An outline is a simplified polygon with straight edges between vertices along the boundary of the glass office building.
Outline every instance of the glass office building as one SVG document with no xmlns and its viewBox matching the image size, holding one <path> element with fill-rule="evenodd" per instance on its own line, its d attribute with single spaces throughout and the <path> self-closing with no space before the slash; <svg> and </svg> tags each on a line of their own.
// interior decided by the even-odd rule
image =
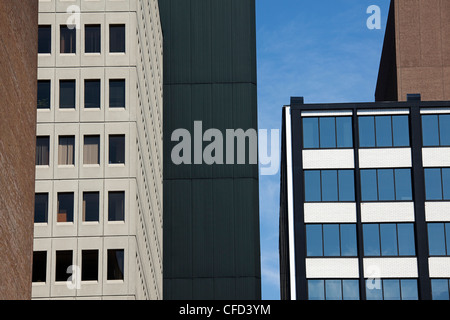
<svg viewBox="0 0 450 320">
<path fill-rule="evenodd" d="M 390 102 L 331 104 L 304 104 L 302 98 L 291 98 L 291 105 L 283 108 L 283 128 L 281 182 L 280 238 L 281 293 L 283 299 L 320 300 L 449 300 L 450 259 L 450 102 L 424 102 L 416 98 L 403 102 Z"/>
</svg>

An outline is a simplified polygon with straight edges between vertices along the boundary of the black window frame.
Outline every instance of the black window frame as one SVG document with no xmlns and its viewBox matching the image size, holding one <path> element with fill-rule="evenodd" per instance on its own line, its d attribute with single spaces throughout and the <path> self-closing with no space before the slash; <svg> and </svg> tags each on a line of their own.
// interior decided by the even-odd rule
<svg viewBox="0 0 450 320">
<path fill-rule="evenodd" d="M 410 114 L 391 114 L 381 115 L 360 115 L 357 117 L 358 135 L 358 139 L 359 143 L 358 148 L 361 149 L 378 149 L 407 148 L 411 148 L 411 131 Z M 376 117 L 391 117 L 391 121 L 390 129 L 391 127 L 392 145 L 390 146 L 378 146 L 377 140 Z M 395 146 L 394 128 L 394 124 L 393 117 L 408 117 L 408 146 Z M 367 147 L 368 146 L 361 146 L 360 129 L 360 118 L 367 118 L 372 116 L 374 119 L 374 133 L 375 145 Z"/>
<path fill-rule="evenodd" d="M 362 175 L 361 173 L 364 171 L 371 171 L 375 170 L 376 172 L 377 188 L 377 198 L 378 200 L 364 200 L 362 196 L 363 194 L 363 188 L 362 181 L 360 181 L 360 188 L 361 202 L 364 203 L 387 203 L 396 202 L 394 203 L 401 202 L 413 202 L 415 201 L 414 197 L 413 180 L 413 172 L 412 168 L 408 167 L 403 168 L 397 167 L 395 168 L 367 168 L 361 169 L 359 170 L 360 176 L 360 180 L 362 180 Z M 395 200 L 379 200 L 380 197 L 379 179 L 378 172 L 380 170 L 393 170 L 394 186 L 393 185 L 394 188 Z M 411 200 L 397 200 L 396 180 L 395 173 L 396 170 L 410 170 L 411 184 L 410 182 L 411 188 Z"/>
<path fill-rule="evenodd" d="M 353 169 L 308 169 L 303 171 L 303 187 L 304 185 L 303 191 L 304 195 L 305 203 L 352 203 L 356 202 L 356 184 L 355 177 L 356 179 L 355 170 Z M 337 171 L 337 190 L 338 200 L 336 201 L 324 201 L 323 199 L 322 176 L 322 172 L 325 171 Z M 306 198 L 306 172 L 310 172 L 312 171 L 319 171 L 320 173 L 320 177 L 319 182 L 320 180 L 321 200 L 319 201 L 307 201 Z M 342 201 L 339 199 L 340 197 L 339 180 L 339 172 L 341 171 L 349 171 L 353 172 L 353 200 L 348 200 Z"/>
<path fill-rule="evenodd" d="M 369 223 L 362 223 L 362 249 L 364 258 L 389 258 L 394 257 L 392 258 L 405 257 L 417 257 L 416 238 L 416 231 L 414 226 L 414 222 L 371 222 Z M 396 225 L 396 241 L 397 255 L 383 255 L 382 248 L 381 225 Z M 405 224 L 412 225 L 414 234 L 413 235 L 414 255 L 406 255 L 400 254 L 399 245 L 399 236 L 398 225 L 407 225 Z M 377 225 L 378 227 L 379 250 L 380 254 L 378 255 L 366 255 L 364 241 L 365 243 L 364 230 L 364 225 Z"/>
<path fill-rule="evenodd" d="M 354 142 L 353 121 L 353 117 L 348 115 L 342 115 L 340 116 L 316 116 L 310 117 L 304 116 L 301 118 L 302 128 L 302 138 L 304 135 L 304 119 L 318 119 L 318 143 L 319 147 L 317 148 L 305 147 L 304 143 L 304 139 L 305 138 L 301 139 L 302 145 L 303 150 L 354 150 Z M 335 126 L 335 141 L 336 147 L 321 147 L 321 135 L 320 133 L 321 129 L 320 118 L 328 118 L 326 119 L 334 118 Z M 338 147 L 338 132 L 337 119 L 339 118 L 349 118 L 352 126 L 351 128 L 352 138 L 351 136 L 352 146 L 350 147 Z"/>
</svg>

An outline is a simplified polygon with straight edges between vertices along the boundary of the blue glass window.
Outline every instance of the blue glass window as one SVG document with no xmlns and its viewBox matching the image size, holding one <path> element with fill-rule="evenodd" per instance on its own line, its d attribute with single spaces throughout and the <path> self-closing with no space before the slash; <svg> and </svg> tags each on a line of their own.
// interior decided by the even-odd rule
<svg viewBox="0 0 450 320">
<path fill-rule="evenodd" d="M 323 256 L 323 244 L 322 225 L 307 225 L 306 228 L 307 253 L 307 256 Z"/>
<path fill-rule="evenodd" d="M 449 287 L 449 280 L 447 279 L 433 279 L 431 280 L 432 292 L 432 299 L 435 300 L 450 300 Z"/>
<path fill-rule="evenodd" d="M 356 246 L 357 241 L 356 230 L 356 226 L 352 224 L 341 224 L 340 229 L 341 227 L 340 241 L 341 239 L 341 256 L 357 256 L 357 244 Z"/>
<path fill-rule="evenodd" d="M 429 255 L 432 256 L 444 256 L 449 255 L 448 249 L 450 244 L 450 223 L 428 223 L 428 233 Z"/>
<path fill-rule="evenodd" d="M 415 256 L 415 241 L 413 224 L 405 223 L 406 224 L 385 223 L 383 224 L 363 224 L 363 231 L 364 253 L 365 256 Z"/>
<path fill-rule="evenodd" d="M 325 280 L 325 286 L 326 300 L 341 300 L 343 299 L 342 294 L 342 284 L 341 280 Z"/>
<path fill-rule="evenodd" d="M 427 168 L 424 170 L 425 174 L 425 186 L 426 200 L 430 201 L 433 200 L 450 200 L 450 168 Z"/>
<path fill-rule="evenodd" d="M 318 148 L 328 149 L 341 148 L 353 148 L 352 117 L 305 117 L 303 120 L 303 145 L 305 149 Z"/>
<path fill-rule="evenodd" d="M 367 279 L 366 282 L 366 294 L 367 300 L 418 300 L 418 296 L 417 279 L 384 279 L 379 281 L 379 286 L 374 286 L 371 279 Z"/>
<path fill-rule="evenodd" d="M 339 225 L 331 224 L 333 225 L 323 225 L 324 248 L 324 256 L 340 256 L 340 230 Z"/>
<path fill-rule="evenodd" d="M 401 296 L 401 300 L 418 300 L 418 293 L 417 280 L 413 279 L 401 279 L 400 282 Z"/>
<path fill-rule="evenodd" d="M 364 251 L 364 255 L 367 256 L 380 256 L 380 242 L 379 225 L 375 224 L 364 224 L 363 227 L 363 235 Z"/>
<path fill-rule="evenodd" d="M 324 280 L 308 280 L 308 299 L 311 300 L 325 300 L 325 295 Z"/>
<path fill-rule="evenodd" d="M 375 120 L 376 128 L 375 126 L 376 134 L 376 139 L 377 147 L 391 147 L 393 144 L 392 130 L 392 126 L 391 117 L 389 116 L 378 116 L 374 118 L 376 119 Z"/>
<path fill-rule="evenodd" d="M 342 281 L 343 291 L 343 300 L 358 300 L 360 299 L 359 290 L 359 281 L 357 280 L 344 280 Z"/>
<path fill-rule="evenodd" d="M 450 114 L 442 114 L 440 115 L 422 115 L 422 128 L 423 142 L 423 146 L 427 147 L 436 146 L 450 146 Z"/>
<path fill-rule="evenodd" d="M 398 256 L 397 235 L 396 224 L 382 224 L 381 223 L 380 227 L 381 255 L 383 256 Z"/>
<path fill-rule="evenodd" d="M 312 257 L 319 257 L 326 256 L 330 257 L 347 256 L 357 256 L 356 233 L 356 226 L 353 224 L 310 224 L 306 226 L 307 256 Z"/>
<path fill-rule="evenodd" d="M 365 116 L 359 117 L 359 129 L 360 147 L 364 148 L 383 147 L 407 147 L 410 145 L 409 128 L 409 117 L 405 115 L 394 116 Z"/>
<path fill-rule="evenodd" d="M 410 142 L 409 125 L 409 117 L 405 115 L 403 116 L 393 116 L 392 118 L 393 134 L 393 146 L 396 147 L 407 147 L 410 145 L 409 140 Z"/>
<path fill-rule="evenodd" d="M 354 201 L 355 197 L 354 188 L 354 174 L 353 170 L 308 170 L 304 172 L 305 186 L 305 202 L 335 202 Z"/>
<path fill-rule="evenodd" d="M 360 300 L 359 289 L 359 281 L 357 280 L 347 279 L 343 280 L 337 279 L 329 279 L 325 280 L 308 280 L 308 300 Z"/>
<path fill-rule="evenodd" d="M 362 201 L 412 201 L 411 169 L 366 169 L 361 171 L 361 187 Z"/>
<path fill-rule="evenodd" d="M 374 117 L 370 116 L 368 117 L 360 117 L 359 120 L 359 133 L 360 147 L 375 147 L 375 126 Z"/>
</svg>

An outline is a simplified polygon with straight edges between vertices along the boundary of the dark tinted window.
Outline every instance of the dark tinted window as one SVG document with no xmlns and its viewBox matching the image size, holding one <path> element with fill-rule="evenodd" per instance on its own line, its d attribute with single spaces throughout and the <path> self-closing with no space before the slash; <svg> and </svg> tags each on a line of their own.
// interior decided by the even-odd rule
<svg viewBox="0 0 450 320">
<path fill-rule="evenodd" d="M 38 28 L 38 53 L 43 54 L 50 54 L 51 52 L 51 26 L 49 25 L 40 25 Z"/>
<path fill-rule="evenodd" d="M 50 108 L 51 90 L 51 81 L 49 80 L 38 80 L 37 85 L 37 108 L 40 109 L 48 109 Z"/>
<path fill-rule="evenodd" d="M 69 28 L 69 27 L 65 25 L 60 27 L 60 53 L 67 54 L 71 54 L 76 53 L 76 28 L 74 27 Z"/>
<path fill-rule="evenodd" d="M 100 53 L 101 51 L 101 26 L 99 25 L 86 25 L 85 28 L 85 52 L 88 53 Z"/>
<path fill-rule="evenodd" d="M 86 108 L 100 108 L 101 106 L 101 81 L 98 79 L 88 79 L 90 80 L 85 80 L 85 85 L 84 106 Z"/>
<path fill-rule="evenodd" d="M 110 52 L 113 53 L 124 53 L 125 51 L 125 25 L 121 24 L 116 24 L 118 25 L 110 25 Z"/>
<path fill-rule="evenodd" d="M 47 223 L 48 221 L 48 193 L 36 193 L 35 196 L 35 207 L 34 222 L 37 223 Z"/>
</svg>

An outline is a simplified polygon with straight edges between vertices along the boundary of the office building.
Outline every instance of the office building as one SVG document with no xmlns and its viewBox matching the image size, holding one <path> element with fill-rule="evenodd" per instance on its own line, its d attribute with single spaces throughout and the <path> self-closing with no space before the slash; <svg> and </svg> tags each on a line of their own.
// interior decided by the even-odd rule
<svg viewBox="0 0 450 320">
<path fill-rule="evenodd" d="M 157 1 L 131 0 L 68 1 L 58 0 L 39 0 L 38 86 L 37 106 L 35 211 L 32 297 L 39 299 L 162 299 L 162 116 L 162 35 Z"/>
<path fill-rule="evenodd" d="M 37 1 L 0 1 L 0 8 L 0 78 L 0 234 L 0 300 L 23 300 L 31 298 L 31 273 L 33 230 L 34 183 L 34 159 L 36 116 L 35 102 L 36 97 L 37 49 L 37 30 L 38 8 Z"/>
<path fill-rule="evenodd" d="M 200 123 L 203 130 L 200 134 L 200 140 L 207 129 L 217 129 L 225 136 L 226 129 L 257 129 L 255 0 L 159 0 L 164 41 L 164 237 L 164 299 L 257 299 L 261 297 L 260 274 L 258 164 L 207 164 L 201 159 L 193 159 L 191 164 L 175 164 L 171 157 L 172 151 L 179 141 L 173 141 L 172 135 L 176 129 L 187 129 L 194 141 L 194 121 Z M 198 145 L 202 151 L 209 143 L 202 141 L 204 145 Z"/>
<path fill-rule="evenodd" d="M 304 104 L 301 98 L 291 98 L 291 104 L 283 109 L 280 230 L 281 295 L 283 299 L 314 300 L 449 300 L 450 259 L 449 255 L 450 209 L 450 157 L 448 153 L 450 144 L 450 101 L 421 101 L 418 95 L 410 95 L 409 100 L 400 102 L 347 103 L 337 104 Z"/>
</svg>

